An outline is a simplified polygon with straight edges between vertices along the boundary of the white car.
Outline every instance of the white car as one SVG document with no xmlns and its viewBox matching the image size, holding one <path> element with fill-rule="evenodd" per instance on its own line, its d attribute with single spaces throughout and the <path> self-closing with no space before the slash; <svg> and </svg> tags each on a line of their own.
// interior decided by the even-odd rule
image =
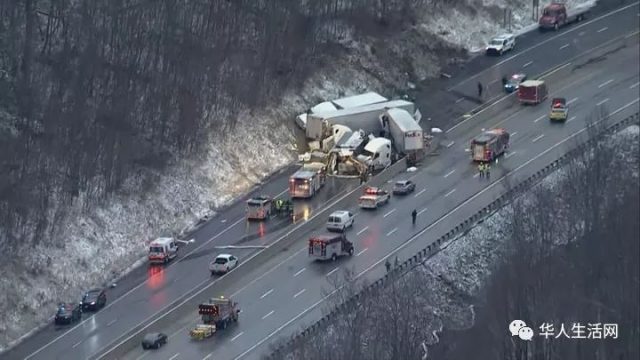
<svg viewBox="0 0 640 360">
<path fill-rule="evenodd" d="M 489 55 L 495 55 L 493 54 L 501 55 L 506 52 L 514 49 L 515 45 L 515 36 L 512 34 L 505 34 L 493 38 L 489 43 L 486 48 L 486 54 Z"/>
<path fill-rule="evenodd" d="M 209 269 L 212 275 L 219 274 L 223 274 L 228 272 L 235 268 L 238 264 L 238 260 L 235 256 L 228 254 L 219 254 L 209 265 Z"/>
</svg>

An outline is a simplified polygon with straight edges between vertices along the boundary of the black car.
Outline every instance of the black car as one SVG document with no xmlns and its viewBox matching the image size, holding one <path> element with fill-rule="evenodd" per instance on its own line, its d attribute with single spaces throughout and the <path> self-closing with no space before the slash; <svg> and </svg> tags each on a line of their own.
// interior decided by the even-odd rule
<svg viewBox="0 0 640 360">
<path fill-rule="evenodd" d="M 91 289 L 84 294 L 80 303 L 83 311 L 96 311 L 105 306 L 107 300 L 105 291 L 102 289 Z"/>
<path fill-rule="evenodd" d="M 145 335 L 142 341 L 142 347 L 144 350 L 152 348 L 157 349 L 161 346 L 167 343 L 168 338 L 166 334 L 160 333 L 150 333 Z"/>
<path fill-rule="evenodd" d="M 393 194 L 396 195 L 405 195 L 410 193 L 414 191 L 415 189 L 415 183 L 410 180 L 400 180 L 395 183 L 393 189 Z"/>
<path fill-rule="evenodd" d="M 57 312 L 55 316 L 55 324 L 59 325 L 70 324 L 80 320 L 82 315 L 81 307 L 77 304 L 69 303 L 63 303 L 59 304 Z"/>
</svg>

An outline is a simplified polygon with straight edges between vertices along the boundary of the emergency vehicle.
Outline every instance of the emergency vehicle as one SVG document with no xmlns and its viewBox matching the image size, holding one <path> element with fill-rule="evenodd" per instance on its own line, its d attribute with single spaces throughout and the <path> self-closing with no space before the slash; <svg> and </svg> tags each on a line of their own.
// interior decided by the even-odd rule
<svg viewBox="0 0 640 360">
<path fill-rule="evenodd" d="M 273 209 L 273 203 L 272 199 L 266 196 L 259 196 L 249 199 L 247 202 L 247 209 L 246 213 L 247 219 L 264 220 L 270 217 Z"/>
<path fill-rule="evenodd" d="M 218 330 L 225 329 L 230 323 L 238 321 L 240 310 L 237 303 L 229 299 L 222 297 L 211 298 L 208 303 L 200 304 L 198 307 L 198 313 L 201 315 L 203 324 L 197 326 L 190 331 L 190 336 L 195 339 L 202 339 L 213 335 Z"/>
<path fill-rule="evenodd" d="M 518 98 L 521 104 L 538 104 L 547 99 L 548 93 L 547 87 L 545 82 L 541 80 L 527 80 L 519 84 L 518 91 Z"/>
<path fill-rule="evenodd" d="M 329 234 L 316 236 L 309 239 L 308 249 L 309 257 L 315 258 L 316 260 L 323 261 L 330 259 L 334 261 L 340 256 L 348 255 L 352 256 L 354 252 L 354 248 L 353 243 L 348 240 L 344 234 Z"/>
<path fill-rule="evenodd" d="M 390 194 L 385 190 L 380 188 L 372 187 L 366 187 L 363 195 L 359 199 L 359 207 L 367 209 L 375 209 L 379 207 L 379 205 L 388 203 L 390 198 Z"/>
<path fill-rule="evenodd" d="M 567 120 L 568 114 L 568 107 L 565 98 L 554 98 L 552 101 L 550 116 L 549 116 L 551 121 L 563 121 Z"/>
<path fill-rule="evenodd" d="M 486 162 L 491 161 L 505 152 L 508 147 L 510 135 L 505 129 L 498 129 L 488 130 L 477 136 L 471 141 L 471 147 L 470 149 L 473 161 Z"/>
<path fill-rule="evenodd" d="M 149 248 L 149 252 L 148 257 L 150 264 L 166 264 L 177 256 L 178 247 L 174 238 L 158 238 L 150 243 Z"/>
<path fill-rule="evenodd" d="M 291 198 L 312 198 L 318 190 L 325 184 L 325 175 L 323 171 L 314 171 L 302 169 L 290 176 L 289 183 L 289 193 Z"/>
</svg>

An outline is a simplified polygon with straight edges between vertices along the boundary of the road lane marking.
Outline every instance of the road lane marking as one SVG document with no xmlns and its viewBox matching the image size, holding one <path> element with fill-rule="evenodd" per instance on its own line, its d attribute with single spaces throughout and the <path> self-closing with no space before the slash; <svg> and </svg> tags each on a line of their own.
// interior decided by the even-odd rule
<svg viewBox="0 0 640 360">
<path fill-rule="evenodd" d="M 574 102 L 578 100 L 578 97 L 576 97 L 572 99 L 567 102 L 567 105 L 570 105 Z"/>
<path fill-rule="evenodd" d="M 601 101 L 596 104 L 598 106 L 600 106 L 604 104 L 609 101 L 609 98 L 607 98 Z"/>
<path fill-rule="evenodd" d="M 274 310 L 271 311 L 262 317 L 263 320 L 270 316 L 274 313 Z"/>
<path fill-rule="evenodd" d="M 517 153 L 514 151 L 512 151 L 508 153 L 505 155 L 505 158 L 509 158 Z"/>
<path fill-rule="evenodd" d="M 574 116 L 570 117 L 567 121 L 567 123 L 572 121 L 576 119 L 576 116 Z"/>
<path fill-rule="evenodd" d="M 455 187 L 454 189 L 451 190 L 444 195 L 444 197 L 447 197 L 456 191 Z"/>
<path fill-rule="evenodd" d="M 397 210 L 395 208 L 391 210 L 383 215 L 384 218 L 385 216 L 385 218 Z"/>
<path fill-rule="evenodd" d="M 635 31 L 637 32 L 630 33 L 625 36 L 625 38 L 630 38 L 639 34 L 640 32 L 640 31 Z"/>
<path fill-rule="evenodd" d="M 533 139 L 532 142 L 534 143 L 543 138 L 544 136 L 544 134 L 542 134 L 538 136 Z"/>
<path fill-rule="evenodd" d="M 562 46 L 558 49 L 561 50 L 562 50 L 570 46 L 570 44 L 566 44 Z"/>
<path fill-rule="evenodd" d="M 425 207 L 425 208 L 417 212 L 417 215 L 420 215 L 426 211 L 427 211 L 428 208 Z"/>
<path fill-rule="evenodd" d="M 207 360 L 214 354 L 212 353 L 209 354 L 202 359 L 203 360 Z M 233 339 L 230 340 L 233 341 Z M 242 335 L 242 332 L 241 333 Z"/>
<path fill-rule="evenodd" d="M 614 81 L 613 79 L 610 79 L 605 82 L 599 85 L 598 84 L 598 88 L 602 88 L 602 87 L 606 86 Z"/>
<path fill-rule="evenodd" d="M 294 294 L 293 298 L 297 298 L 299 295 L 303 294 L 306 290 L 307 289 L 303 289 L 301 290 L 295 294 Z"/>
<path fill-rule="evenodd" d="M 477 178 L 479 175 L 479 173 L 477 173 L 473 175 L 473 178 Z"/>
<path fill-rule="evenodd" d="M 456 170 L 454 170 L 456 169 L 452 170 L 446 174 L 445 173 L 444 178 L 446 178 L 454 173 Z"/>
<path fill-rule="evenodd" d="M 365 227 L 359 231 L 358 230 L 357 235 L 360 235 L 367 230 L 368 230 L 368 226 Z"/>
<path fill-rule="evenodd" d="M 398 230 L 398 228 L 395 228 L 393 229 L 386 234 L 386 236 L 390 236 Z"/>
<path fill-rule="evenodd" d="M 271 289 L 269 290 L 260 297 L 260 299 L 262 299 L 269 295 L 270 294 L 275 290 L 273 289 Z"/>
<path fill-rule="evenodd" d="M 293 276 L 296 277 L 306 270 L 306 268 L 302 268 L 302 269 L 296 272 Z"/>
<path fill-rule="evenodd" d="M 609 27 L 604 27 L 596 31 L 599 33 L 600 33 L 607 30 L 608 28 Z"/>
<path fill-rule="evenodd" d="M 516 135 L 517 133 L 517 131 L 515 131 L 511 133 L 510 136 L 512 137 Z"/>
<path fill-rule="evenodd" d="M 337 267 L 335 268 L 325 275 L 327 276 L 327 277 L 331 275 L 336 272 L 339 268 L 340 267 Z"/>
<path fill-rule="evenodd" d="M 83 341 L 84 340 L 82 340 L 78 342 L 73 345 L 72 344 L 72 348 L 75 348 L 80 345 Z"/>
<path fill-rule="evenodd" d="M 364 248 L 364 249 L 357 253 L 356 256 L 359 256 L 368 250 L 368 248 Z"/>
<path fill-rule="evenodd" d="M 521 67 L 525 68 L 529 66 L 534 62 L 532 61 L 530 61 L 526 63 Z"/>
<path fill-rule="evenodd" d="M 113 319 L 113 320 L 108 323 L 107 322 L 107 327 L 108 327 L 114 324 L 117 320 L 118 319 Z"/>
<path fill-rule="evenodd" d="M 239 333 L 229 340 L 233 342 L 234 341 L 242 335 L 245 333 L 243 332 L 241 332 Z"/>
<path fill-rule="evenodd" d="M 636 82 L 636 83 L 630 86 L 629 89 L 634 89 L 635 87 L 639 87 L 638 86 L 640 83 L 640 82 Z"/>
<path fill-rule="evenodd" d="M 169 360 L 173 360 L 177 358 L 179 355 L 179 353 L 176 353 L 176 354 L 169 358 Z"/>
<path fill-rule="evenodd" d="M 430 225 L 418 233 L 414 235 L 395 249 L 356 275 L 353 280 L 359 279 L 362 275 L 381 264 L 390 256 L 398 252 L 409 245 L 414 241 L 462 208 L 499 184 L 508 176 L 522 169 L 575 137 L 588 129 L 584 128 L 568 136 L 554 145 L 546 149 L 513 170 L 508 172 L 504 175 L 461 203 L 453 209 L 443 215 Z M 346 284 L 335 289 L 289 320 L 277 328 L 268 335 L 257 342 L 243 352 L 234 358 L 237 360 L 242 358 L 270 339 L 283 329 L 307 314 L 310 311 L 332 296 L 346 286 Z M 615 115 L 630 106 L 638 102 L 640 99 L 637 99 L 616 110 L 608 116 L 596 121 L 594 125 L 606 119 Z"/>
<path fill-rule="evenodd" d="M 422 189 L 422 190 L 415 194 L 414 197 L 416 198 L 422 194 L 426 191 L 426 189 Z"/>
<path fill-rule="evenodd" d="M 449 148 L 455 144 L 455 141 L 451 141 L 450 143 L 445 146 L 448 148 Z"/>
<path fill-rule="evenodd" d="M 547 117 L 547 115 L 543 115 L 534 120 L 534 123 L 536 123 L 543 119 Z"/>
<path fill-rule="evenodd" d="M 462 98 L 458 98 L 455 102 L 456 104 L 459 103 L 465 99 L 461 97 Z"/>
</svg>

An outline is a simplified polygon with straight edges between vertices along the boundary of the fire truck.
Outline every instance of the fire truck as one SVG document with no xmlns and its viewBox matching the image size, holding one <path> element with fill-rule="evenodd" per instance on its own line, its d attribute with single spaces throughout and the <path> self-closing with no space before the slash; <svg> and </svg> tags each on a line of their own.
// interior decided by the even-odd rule
<svg viewBox="0 0 640 360">
<path fill-rule="evenodd" d="M 196 325 L 196 327 L 190 331 L 190 336 L 195 339 L 200 340 L 211 336 L 219 329 L 224 329 L 232 322 L 237 322 L 240 311 L 238 304 L 229 299 L 222 297 L 217 298 L 211 298 L 208 303 L 202 304 L 199 305 L 199 313 L 202 317 L 203 324 Z"/>
<path fill-rule="evenodd" d="M 486 131 L 474 138 L 471 142 L 471 147 L 470 149 L 473 161 L 486 162 L 492 161 L 497 157 L 503 154 L 509 146 L 509 140 L 510 136 L 508 132 L 504 129 L 499 128 Z"/>
<path fill-rule="evenodd" d="M 381 188 L 373 187 L 366 187 L 363 195 L 359 199 L 358 203 L 360 208 L 371 209 L 377 209 L 380 205 L 389 203 L 390 196 L 389 192 Z"/>
<path fill-rule="evenodd" d="M 320 170 L 317 171 L 302 169 L 291 175 L 289 182 L 289 194 L 291 198 L 312 198 L 318 190 L 325 184 L 325 176 L 324 171 Z"/>
<path fill-rule="evenodd" d="M 315 258 L 317 260 L 322 261 L 332 259 L 334 262 L 338 257 L 347 255 L 352 256 L 354 252 L 354 248 L 353 243 L 348 240 L 344 234 L 328 234 L 326 235 L 321 235 L 310 238 L 308 248 L 309 257 Z"/>
</svg>

